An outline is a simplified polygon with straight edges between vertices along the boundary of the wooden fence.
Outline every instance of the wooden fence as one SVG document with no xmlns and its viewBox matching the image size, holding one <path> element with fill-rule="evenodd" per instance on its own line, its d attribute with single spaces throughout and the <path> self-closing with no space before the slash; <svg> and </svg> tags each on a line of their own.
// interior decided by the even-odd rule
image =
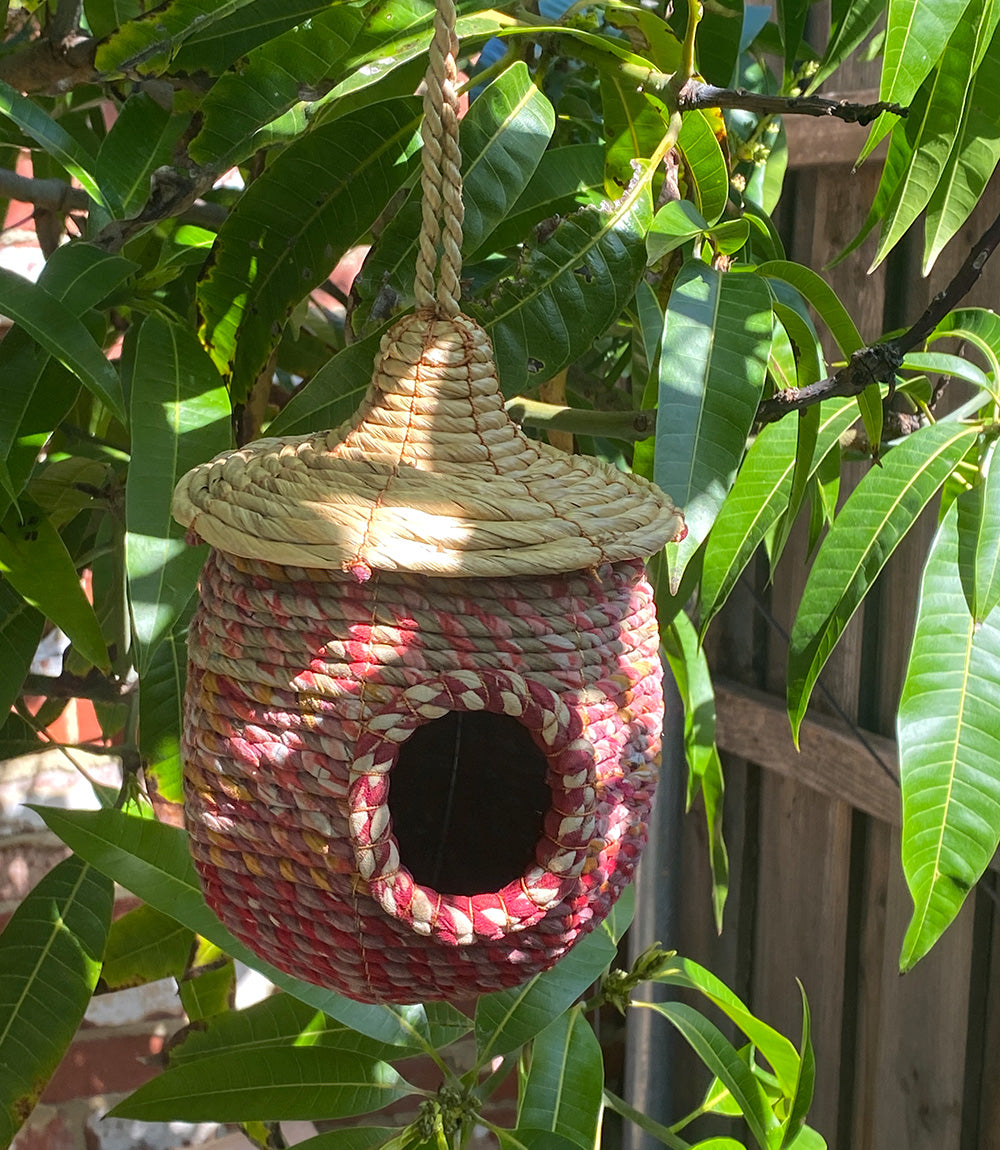
<svg viewBox="0 0 1000 1150">
<path fill-rule="evenodd" d="M 726 772 L 725 824 L 733 870 L 723 934 L 717 937 L 712 920 L 703 821 L 695 813 L 683 822 L 680 919 L 670 945 L 708 966 L 748 1000 L 755 1012 L 794 1038 L 801 1027 L 797 977 L 810 997 L 818 1082 L 811 1120 L 834 1150 L 991 1150 L 1000 1147 L 1000 926 L 995 870 L 989 871 L 937 948 L 907 976 L 898 975 L 898 957 L 911 906 L 899 863 L 900 807 L 893 724 L 909 649 L 922 563 L 936 522 L 932 509 L 903 542 L 827 665 L 803 734 L 801 755 L 792 746 L 783 700 L 787 635 L 806 574 L 805 535 L 793 535 L 771 588 L 762 569 L 741 586 L 710 632 L 708 646 L 718 685 L 719 740 Z M 856 235 L 872 200 L 879 174 L 877 162 L 851 174 L 861 135 L 854 127 L 800 121 L 788 125 L 793 165 L 786 186 L 782 222 L 790 258 L 821 269 Z M 1000 183 L 995 181 L 976 214 L 940 259 L 929 280 L 920 279 L 921 234 L 909 237 L 876 274 L 867 276 L 874 241 L 826 273 L 868 339 L 915 319 L 960 263 L 971 244 L 1000 210 Z M 1000 299 L 1000 256 L 966 302 L 993 307 Z M 675 1088 L 675 1110 L 698 1104 L 696 1083 L 680 1079 Z M 845 472 L 842 497 L 862 476 L 865 465 L 850 464 Z"/>
</svg>

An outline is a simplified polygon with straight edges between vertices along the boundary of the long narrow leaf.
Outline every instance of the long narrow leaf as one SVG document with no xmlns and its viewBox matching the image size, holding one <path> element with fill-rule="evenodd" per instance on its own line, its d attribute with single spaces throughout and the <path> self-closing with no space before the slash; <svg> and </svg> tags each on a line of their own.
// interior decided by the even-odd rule
<svg viewBox="0 0 1000 1150">
<path fill-rule="evenodd" d="M 134 373 L 143 385 L 133 389 L 131 410 L 132 460 L 126 485 L 126 529 L 125 553 L 140 674 L 147 671 L 158 643 L 167 635 L 192 596 L 207 549 L 187 546 L 183 530 L 170 513 L 173 488 L 185 472 L 231 446 L 231 407 L 224 384 L 192 332 L 157 316 L 151 316 L 142 324 L 136 346 Z"/>
<path fill-rule="evenodd" d="M 706 549 L 701 588 L 702 633 L 725 602 L 750 559 L 788 503 L 796 459 L 797 429 L 793 420 L 782 420 L 767 426 L 755 440 L 713 528 Z M 856 418 L 856 411 L 852 400 L 833 400 L 823 405 L 817 442 L 809 475 Z"/>
<path fill-rule="evenodd" d="M 474 102 L 461 124 L 461 138 L 464 206 L 463 253 L 473 252 L 484 242 L 512 208 L 535 171 L 553 131 L 556 119 L 551 104 L 534 84 L 524 64 L 518 62 L 493 81 Z M 392 310 L 403 310 L 412 304 L 420 215 L 420 193 L 417 187 L 402 208 L 386 226 L 365 261 L 353 287 L 352 327 L 359 334 L 386 317 L 385 299 L 392 301 Z"/>
<path fill-rule="evenodd" d="M 902 863 L 915 908 L 904 939 L 900 964 L 905 971 L 924 956 L 956 914 L 996 850 L 1000 837 L 1000 784 L 993 766 L 1000 758 L 1000 607 L 977 624 L 966 603 L 961 566 L 969 560 L 959 547 L 959 506 L 954 503 L 943 519 L 924 570 L 915 631 L 897 722 L 903 805 Z"/>
<path fill-rule="evenodd" d="M 70 858 L 57 865 L 21 902 L 0 936 L 0 1067 L 0 1144 L 6 1147 L 37 1101 L 39 1094 L 62 1058 L 79 1025 L 98 978 L 112 911 L 113 883 L 78 858 Z"/>
<path fill-rule="evenodd" d="M 315 1047 L 264 1048 L 251 1054 L 241 1051 L 214 1055 L 165 1071 L 113 1108 L 110 1115 L 148 1121 L 227 1122 L 305 1120 L 321 1115 L 332 1118 L 367 1113 L 389 1105 L 414 1091 L 388 1063 L 362 1058 L 358 1053 Z"/>
<path fill-rule="evenodd" d="M 62 303 L 42 287 L 4 268 L 0 268 L 0 311 L 18 324 L 55 358 L 78 377 L 84 385 L 100 398 L 118 419 L 124 423 L 124 410 L 120 382 L 116 373 L 80 320 Z"/>
<path fill-rule="evenodd" d="M 12 509 L 0 523 L 0 573 L 31 606 L 35 607 L 67 634 L 80 654 L 95 666 L 105 670 L 110 670 L 109 654 L 95 612 L 82 587 L 74 562 L 58 532 L 41 510 L 23 499 L 19 509 Z"/>
<path fill-rule="evenodd" d="M 479 1053 L 478 1064 L 483 1065 L 492 1058 L 515 1049 L 536 1036 L 558 1017 L 602 974 L 616 954 L 618 940 L 630 923 L 630 916 L 613 914 L 575 946 L 550 970 L 533 978 L 522 986 L 482 996 L 478 1001 L 475 1016 L 475 1032 Z"/>
<path fill-rule="evenodd" d="M 285 149 L 245 193 L 220 230 L 207 273 L 198 286 L 202 340 L 225 379 L 230 380 L 234 399 L 242 401 L 262 368 L 294 306 L 315 287 L 325 281 L 342 253 L 359 241 L 413 168 L 417 157 L 417 105 L 411 99 L 384 102 L 321 125 Z"/>
<path fill-rule="evenodd" d="M 597 208 L 584 208 L 561 220 L 550 234 L 529 247 L 520 264 L 517 277 L 504 280 L 488 298 L 468 304 L 467 311 L 486 327 L 494 346 L 501 384 L 507 395 L 518 394 L 533 383 L 547 380 L 567 366 L 609 327 L 632 298 L 645 266 L 644 236 L 652 214 L 647 171 L 617 202 Z"/>
<path fill-rule="evenodd" d="M 592 1150 L 597 1143 L 604 1082 L 604 1069 L 602 1051 L 594 1032 L 579 1008 L 566 1011 L 537 1036 L 533 1042 L 530 1068 L 521 1093 L 518 1116 L 518 1126 L 548 1130 L 568 1138 L 585 1150 Z"/>
<path fill-rule="evenodd" d="M 426 1050 L 427 1020 L 423 1006 L 378 1006 L 359 1003 L 289 976 L 259 958 L 228 932 L 204 901 L 188 851 L 186 832 L 159 822 L 133 817 L 116 810 L 86 811 L 65 811 L 54 808 L 37 808 L 48 827 L 80 855 L 148 903 L 216 944 L 225 952 L 264 974 L 269 980 L 315 1008 L 377 1040 L 412 1049 Z"/>
<path fill-rule="evenodd" d="M 684 1038 L 701 1061 L 724 1084 L 739 1106 L 743 1117 L 761 1150 L 768 1150 L 768 1130 L 776 1124 L 762 1089 L 747 1065 L 717 1027 L 697 1011 L 683 1003 L 640 1003 L 644 1007 L 654 1010 L 668 1020 Z"/>
<path fill-rule="evenodd" d="M 4 581 L 0 579 L 0 714 L 6 716 L 16 700 L 23 682 L 28 673 L 44 627 L 44 616 L 33 608 Z"/>
<path fill-rule="evenodd" d="M 814 683 L 834 646 L 896 546 L 975 440 L 979 430 L 952 423 L 941 423 L 920 429 L 886 455 L 884 466 L 870 470 L 849 498 L 822 545 L 803 592 L 791 636 L 788 670 L 788 710 L 796 740 Z"/>
<path fill-rule="evenodd" d="M 0 113 L 4 114 L 78 180 L 81 186 L 99 204 L 114 214 L 121 209 L 118 198 L 110 188 L 101 186 L 96 176 L 94 159 L 83 146 L 37 104 L 0 79 Z"/>
<path fill-rule="evenodd" d="M 675 592 L 687 564 L 707 535 L 734 481 L 763 388 L 772 332 L 771 298 L 765 283 L 755 275 L 723 274 L 694 259 L 681 269 L 671 293 L 662 342 L 654 474 L 655 481 L 684 509 L 689 534 L 681 544 L 668 544 L 671 590 Z"/>
</svg>

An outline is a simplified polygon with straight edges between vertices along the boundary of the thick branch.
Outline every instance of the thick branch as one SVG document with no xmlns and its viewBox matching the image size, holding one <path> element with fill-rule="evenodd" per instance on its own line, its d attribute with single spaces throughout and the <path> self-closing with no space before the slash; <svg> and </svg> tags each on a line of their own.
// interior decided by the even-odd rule
<svg viewBox="0 0 1000 1150">
<path fill-rule="evenodd" d="M 967 257 L 946 288 L 935 296 L 920 318 L 906 331 L 893 339 L 858 350 L 834 376 L 802 388 L 789 388 L 760 403 L 756 419 L 762 423 L 772 422 L 795 410 L 800 410 L 831 397 L 859 395 L 870 383 L 892 383 L 907 353 L 922 345 L 938 325 L 965 297 L 979 279 L 986 261 L 1000 243 L 1000 214 L 972 247 Z"/>
<path fill-rule="evenodd" d="M 63 673 L 56 677 L 36 674 L 29 674 L 23 683 L 22 694 L 28 696 L 40 696 L 60 698 L 81 698 L 104 702 L 120 702 L 134 690 L 133 684 L 125 683 L 118 684 L 95 672 L 83 677 Z"/>
<path fill-rule="evenodd" d="M 863 126 L 871 123 L 884 111 L 900 116 L 907 116 L 908 109 L 897 104 L 884 102 L 858 104 L 843 100 L 833 100 L 818 96 L 780 96 L 750 92 L 744 89 L 725 89 L 691 79 L 677 93 L 677 107 L 680 112 L 708 108 L 739 109 L 763 115 L 806 115 L 816 117 L 833 117 Z"/>
<path fill-rule="evenodd" d="M 8 169 L 0 168 L 0 199 L 9 199 L 34 205 L 45 210 L 61 212 L 88 210 L 90 199 L 86 192 L 56 178 L 38 179 L 22 176 Z M 196 200 L 176 215 L 180 221 L 213 230 L 219 229 L 229 213 L 222 205 L 200 200 Z M 115 221 L 113 226 L 122 227 L 132 221 Z M 158 211 L 163 209 L 162 199 L 157 206 Z"/>
<path fill-rule="evenodd" d="M 95 39 L 73 33 L 63 38 L 41 37 L 31 42 L 23 49 L 0 57 L 0 79 L 23 93 L 50 91 L 57 92 L 66 91 L 79 84 L 93 81 L 98 77 L 94 66 L 97 44 Z"/>
</svg>

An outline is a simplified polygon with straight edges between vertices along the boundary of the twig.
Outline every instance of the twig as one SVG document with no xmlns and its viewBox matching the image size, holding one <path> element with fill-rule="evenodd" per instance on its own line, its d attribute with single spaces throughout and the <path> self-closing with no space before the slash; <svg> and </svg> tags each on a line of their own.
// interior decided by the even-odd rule
<svg viewBox="0 0 1000 1150">
<path fill-rule="evenodd" d="M 727 89 L 690 79 L 679 91 L 677 97 L 678 110 L 683 112 L 697 109 L 714 108 L 738 109 L 764 115 L 782 114 L 803 115 L 818 117 L 833 117 L 863 126 L 871 123 L 884 111 L 903 117 L 907 116 L 908 108 L 893 103 L 883 102 L 860 104 L 814 96 L 781 96 L 750 92 L 742 88 Z"/>
<path fill-rule="evenodd" d="M 49 676 L 37 674 L 29 674 L 23 682 L 22 693 L 27 696 L 43 696 L 57 698 L 81 698 L 110 703 L 120 702 L 134 690 L 134 685 L 129 683 L 119 684 L 109 680 L 99 673 L 93 673 L 83 677 L 64 673 L 57 676 Z"/>
<path fill-rule="evenodd" d="M 756 420 L 761 423 L 772 422 L 793 411 L 802 409 L 829 398 L 840 396 L 855 397 L 872 383 L 892 384 L 906 354 L 922 344 L 944 318 L 951 312 L 978 281 L 986 261 L 1000 243 L 1000 214 L 972 247 L 967 257 L 946 288 L 935 296 L 918 320 L 902 334 L 892 339 L 857 350 L 845 366 L 833 376 L 801 388 L 787 388 L 760 403 Z"/>
</svg>

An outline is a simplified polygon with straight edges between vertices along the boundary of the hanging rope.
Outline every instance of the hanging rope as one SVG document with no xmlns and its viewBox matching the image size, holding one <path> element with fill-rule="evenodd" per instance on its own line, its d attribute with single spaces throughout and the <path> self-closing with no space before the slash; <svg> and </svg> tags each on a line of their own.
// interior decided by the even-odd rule
<svg viewBox="0 0 1000 1150">
<path fill-rule="evenodd" d="M 435 308 L 443 315 L 454 316 L 460 312 L 463 208 L 456 63 L 458 41 L 455 33 L 456 13 L 453 0 L 438 0 L 423 99 L 422 149 L 422 218 L 414 287 L 415 301 L 420 308 Z M 441 248 L 438 280 L 435 287 L 439 243 Z"/>
</svg>

